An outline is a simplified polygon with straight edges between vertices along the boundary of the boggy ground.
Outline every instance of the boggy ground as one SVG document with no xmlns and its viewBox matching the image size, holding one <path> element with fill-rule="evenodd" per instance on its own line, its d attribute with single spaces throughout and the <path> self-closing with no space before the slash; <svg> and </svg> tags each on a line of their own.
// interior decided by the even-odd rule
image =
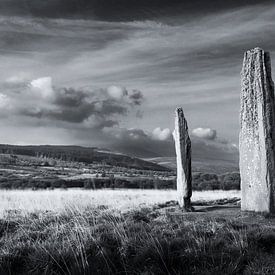
<svg viewBox="0 0 275 275">
<path fill-rule="evenodd" d="M 88 207 L 81 209 L 68 209 L 60 214 L 52 211 L 40 211 L 23 214 L 19 211 L 9 211 L 0 221 L 0 268 L 1 274 L 205 274 L 275 274 L 275 219 L 271 217 L 241 212 L 238 205 L 238 199 L 209 202 L 205 205 L 197 201 L 195 207 L 198 212 L 188 213 L 182 213 L 173 201 L 157 205 L 122 212 L 106 206 Z"/>
</svg>

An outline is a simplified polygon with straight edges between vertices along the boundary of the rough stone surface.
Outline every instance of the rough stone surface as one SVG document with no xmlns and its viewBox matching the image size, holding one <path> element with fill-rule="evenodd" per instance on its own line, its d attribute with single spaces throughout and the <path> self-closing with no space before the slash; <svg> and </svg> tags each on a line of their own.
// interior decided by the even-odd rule
<svg viewBox="0 0 275 275">
<path fill-rule="evenodd" d="M 275 144 L 274 99 L 274 88 L 271 76 L 271 66 L 269 54 L 259 48 L 255 48 L 246 52 L 244 56 L 243 68 L 241 73 L 242 81 L 241 101 L 239 146 L 240 152 L 240 168 L 242 197 L 241 206 L 242 210 L 271 213 L 275 212 L 274 195 L 274 148 Z"/>
<path fill-rule="evenodd" d="M 175 142 L 176 153 L 177 161 L 177 188 L 179 205 L 186 210 L 191 211 L 192 209 L 191 205 L 192 187 L 191 161 L 191 143 L 188 131 L 187 121 L 186 120 L 182 108 L 177 108 L 175 114 L 176 112 L 175 125 L 175 129 L 173 135 Z"/>
</svg>

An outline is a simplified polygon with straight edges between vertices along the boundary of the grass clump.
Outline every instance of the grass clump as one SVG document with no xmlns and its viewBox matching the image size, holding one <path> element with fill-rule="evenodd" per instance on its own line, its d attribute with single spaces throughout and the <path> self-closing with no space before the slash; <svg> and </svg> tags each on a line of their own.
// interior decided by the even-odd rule
<svg viewBox="0 0 275 275">
<path fill-rule="evenodd" d="M 274 274 L 275 266 L 275 231 L 272 222 L 267 225 L 263 223 L 253 224 L 244 221 L 240 218 L 236 219 L 203 215 L 198 213 L 179 215 L 170 213 L 149 207 L 124 212 L 100 206 L 87 208 L 82 210 L 70 209 L 63 213 L 58 213 L 47 211 L 21 215 L 17 213 L 9 212 L 0 222 L 0 274 Z"/>
</svg>

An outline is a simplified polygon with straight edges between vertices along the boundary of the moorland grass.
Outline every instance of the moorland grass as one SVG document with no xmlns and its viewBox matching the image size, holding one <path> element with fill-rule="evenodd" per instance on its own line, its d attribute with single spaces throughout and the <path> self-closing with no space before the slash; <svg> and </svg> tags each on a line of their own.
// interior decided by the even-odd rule
<svg viewBox="0 0 275 275">
<path fill-rule="evenodd" d="M 239 218 L 203 215 L 199 213 L 176 215 L 164 208 L 148 207 L 133 209 L 123 212 L 102 205 L 97 207 L 87 207 L 80 210 L 76 208 L 68 208 L 61 213 L 50 211 L 38 211 L 31 213 L 23 214 L 18 211 L 8 211 L 0 221 L 0 274 L 7 274 L 202 274 L 275 274 L 275 227 L 270 224 L 271 219 L 267 217 L 267 222 L 255 223 L 247 222 Z"/>
</svg>

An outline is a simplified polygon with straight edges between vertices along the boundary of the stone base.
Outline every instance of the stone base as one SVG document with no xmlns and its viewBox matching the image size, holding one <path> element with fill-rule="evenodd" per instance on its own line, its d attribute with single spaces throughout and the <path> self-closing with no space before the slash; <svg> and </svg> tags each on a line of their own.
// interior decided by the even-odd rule
<svg viewBox="0 0 275 275">
<path fill-rule="evenodd" d="M 191 202 L 190 198 L 184 198 L 184 206 L 181 208 L 183 212 L 193 212 L 195 211 L 194 206 L 193 208 Z"/>
</svg>

